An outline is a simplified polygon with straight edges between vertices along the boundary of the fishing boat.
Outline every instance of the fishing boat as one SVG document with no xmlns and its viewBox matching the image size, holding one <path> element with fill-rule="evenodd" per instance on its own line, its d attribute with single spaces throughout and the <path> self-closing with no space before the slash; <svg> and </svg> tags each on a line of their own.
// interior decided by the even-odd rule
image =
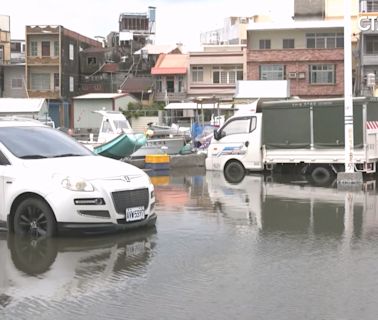
<svg viewBox="0 0 378 320">
<path fill-rule="evenodd" d="M 93 148 L 94 153 L 107 157 L 119 160 L 120 159 L 128 157 L 143 146 L 147 141 L 147 137 L 143 134 L 130 134 L 124 133 L 107 142 L 97 146 Z"/>
<path fill-rule="evenodd" d="M 121 112 L 103 110 L 99 110 L 95 113 L 102 115 L 102 120 L 97 141 L 93 140 L 93 136 L 90 136 L 89 141 L 78 141 L 97 154 L 118 160 L 129 156 L 146 144 L 147 139 L 146 135 L 134 133 L 128 121 Z"/>
<path fill-rule="evenodd" d="M 93 136 L 89 141 L 79 141 L 84 145 L 97 154 L 109 157 L 116 159 L 120 159 L 129 157 L 134 158 L 139 158 L 149 154 L 178 154 L 187 141 L 186 135 L 174 136 L 171 134 L 165 137 L 155 136 L 153 128 L 147 128 L 146 134 L 140 133 L 135 133 L 126 117 L 119 111 L 100 110 L 95 112 L 102 115 L 102 119 L 97 140 L 93 140 Z"/>
</svg>

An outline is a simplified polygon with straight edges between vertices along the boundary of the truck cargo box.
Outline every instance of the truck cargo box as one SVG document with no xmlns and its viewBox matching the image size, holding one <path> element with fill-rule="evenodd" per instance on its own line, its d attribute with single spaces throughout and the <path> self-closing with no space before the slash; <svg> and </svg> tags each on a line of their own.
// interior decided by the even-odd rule
<svg viewBox="0 0 378 320">
<path fill-rule="evenodd" d="M 263 119 L 263 126 L 262 139 L 266 149 L 283 148 L 344 148 L 344 99 L 319 99 L 315 100 L 292 100 L 269 102 L 264 102 L 262 107 Z M 378 121 L 378 101 L 373 98 L 364 98 L 354 98 L 353 105 L 354 131 L 354 148 L 358 149 L 363 147 L 363 138 L 366 122 L 371 122 Z M 364 116 L 363 109 L 366 105 L 366 112 Z"/>
</svg>

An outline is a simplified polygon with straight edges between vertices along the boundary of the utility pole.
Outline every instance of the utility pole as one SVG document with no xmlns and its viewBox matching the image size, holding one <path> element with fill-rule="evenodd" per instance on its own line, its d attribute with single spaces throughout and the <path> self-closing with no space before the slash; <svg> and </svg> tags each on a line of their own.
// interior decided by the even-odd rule
<svg viewBox="0 0 378 320">
<path fill-rule="evenodd" d="M 352 78 L 352 49 L 351 42 L 352 38 L 351 17 L 351 8 L 352 0 L 344 0 L 344 104 L 345 148 L 345 172 L 338 173 L 337 181 L 341 183 L 354 183 L 362 181 L 362 172 L 354 172 L 354 161 L 353 157 L 354 149 L 353 114 L 353 101 Z"/>
</svg>

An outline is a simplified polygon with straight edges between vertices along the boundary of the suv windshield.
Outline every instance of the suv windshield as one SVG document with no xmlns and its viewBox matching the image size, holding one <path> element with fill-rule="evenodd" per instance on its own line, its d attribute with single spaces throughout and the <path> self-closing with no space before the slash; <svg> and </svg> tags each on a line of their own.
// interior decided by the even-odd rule
<svg viewBox="0 0 378 320">
<path fill-rule="evenodd" d="M 72 156 L 84 156 L 93 155 L 93 153 L 70 137 L 60 131 L 47 127 L 0 127 L 0 142 L 7 147 L 9 151 L 19 158 L 32 159 L 57 157 Z"/>
</svg>

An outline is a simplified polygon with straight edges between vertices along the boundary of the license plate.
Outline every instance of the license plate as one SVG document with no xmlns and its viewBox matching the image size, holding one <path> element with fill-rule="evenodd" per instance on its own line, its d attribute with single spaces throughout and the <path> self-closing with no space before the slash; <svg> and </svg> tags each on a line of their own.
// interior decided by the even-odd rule
<svg viewBox="0 0 378 320">
<path fill-rule="evenodd" d="M 142 206 L 138 207 L 126 208 L 126 221 L 129 222 L 134 221 L 143 220 L 145 215 L 144 207 Z"/>
<path fill-rule="evenodd" d="M 145 241 L 140 241 L 142 242 L 136 242 L 132 244 L 128 244 L 126 247 L 126 256 L 129 257 L 133 256 L 140 255 L 146 251 Z"/>
</svg>

